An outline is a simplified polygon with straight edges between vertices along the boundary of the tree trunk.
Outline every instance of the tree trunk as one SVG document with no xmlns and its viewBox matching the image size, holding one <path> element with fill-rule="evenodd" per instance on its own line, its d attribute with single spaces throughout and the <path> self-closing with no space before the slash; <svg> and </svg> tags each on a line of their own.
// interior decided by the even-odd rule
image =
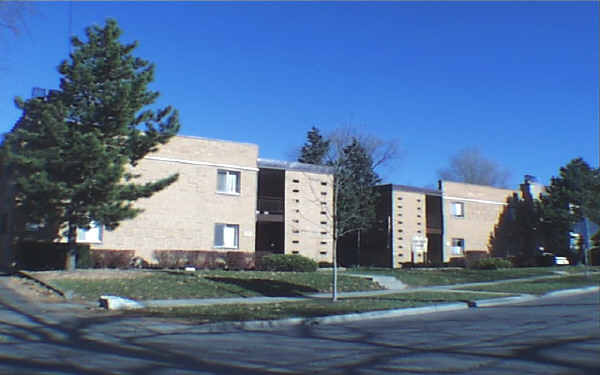
<svg viewBox="0 0 600 375">
<path fill-rule="evenodd" d="M 338 271 L 337 266 L 337 248 L 338 234 L 339 226 L 337 220 L 338 220 L 337 209 L 337 201 L 339 186 L 336 180 L 334 184 L 333 211 L 333 252 L 332 256 L 333 270 L 333 278 L 332 285 L 333 283 L 332 294 L 332 300 L 333 302 L 337 301 L 337 276 Z"/>
<path fill-rule="evenodd" d="M 68 230 L 68 248 L 66 253 L 65 266 L 65 270 L 72 271 L 76 269 L 76 255 L 77 249 L 76 245 L 77 233 L 77 229 L 75 225 L 69 223 Z"/>
</svg>

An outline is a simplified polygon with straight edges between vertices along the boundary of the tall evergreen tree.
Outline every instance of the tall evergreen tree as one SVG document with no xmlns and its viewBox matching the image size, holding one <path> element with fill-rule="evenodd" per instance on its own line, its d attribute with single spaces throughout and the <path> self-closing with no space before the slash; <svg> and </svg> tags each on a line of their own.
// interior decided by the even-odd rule
<svg viewBox="0 0 600 375">
<path fill-rule="evenodd" d="M 325 158 L 329 150 L 330 145 L 330 141 L 324 138 L 320 133 L 319 129 L 313 126 L 311 130 L 307 134 L 307 140 L 303 146 L 301 150 L 301 154 L 298 161 L 303 163 L 314 164 L 320 165 L 325 163 Z"/>
<path fill-rule="evenodd" d="M 377 197 L 373 188 L 381 181 L 373 168 L 373 162 L 371 157 L 357 139 L 354 139 L 351 144 L 344 148 L 342 157 L 336 169 L 337 204 L 336 209 L 338 238 L 349 233 L 369 229 L 375 221 L 375 205 Z"/>
<path fill-rule="evenodd" d="M 575 224 L 586 217 L 595 222 L 600 221 L 600 170 L 590 167 L 581 157 L 573 160 L 568 164 L 560 169 L 560 176 L 551 178 L 551 184 L 546 189 L 547 194 L 542 196 L 541 203 L 543 223 L 542 224 L 545 246 L 548 250 L 571 256 L 572 259 L 579 254 L 570 254 L 569 241 L 569 233 Z"/>
<path fill-rule="evenodd" d="M 60 89 L 45 98 L 33 98 L 26 101 L 16 98 L 16 104 L 24 112 L 12 132 L 5 137 L 6 157 L 15 179 L 18 209 L 32 222 L 48 225 L 59 223 L 70 243 L 66 267 L 72 270 L 75 266 L 76 233 L 78 228 L 89 229 L 92 222 L 102 225 L 109 230 L 115 229 L 120 221 L 134 217 L 142 211 L 132 205 L 138 198 L 148 198 L 177 180 L 177 174 L 152 182 L 136 183 L 137 174 L 132 173 L 132 169 L 145 155 L 156 150 L 160 144 L 165 144 L 179 129 L 178 113 L 169 107 L 157 111 L 141 109 L 155 101 L 159 94 L 146 88 L 154 78 L 154 65 L 131 54 L 138 43 L 124 44 L 119 43 L 121 32 L 115 20 L 108 20 L 104 27 L 94 26 L 86 29 L 87 42 L 75 37 L 71 40 L 74 48 L 69 61 L 63 61 L 58 69 L 61 75 Z"/>
</svg>

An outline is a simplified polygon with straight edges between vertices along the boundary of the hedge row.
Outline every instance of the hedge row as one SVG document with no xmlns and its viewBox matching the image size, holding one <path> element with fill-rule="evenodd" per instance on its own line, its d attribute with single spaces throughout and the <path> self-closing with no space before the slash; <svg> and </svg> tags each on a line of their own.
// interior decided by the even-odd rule
<svg viewBox="0 0 600 375">
<path fill-rule="evenodd" d="M 156 263 L 151 264 L 139 257 L 135 257 L 135 250 L 90 250 L 88 244 L 77 244 L 77 268 L 117 268 L 121 269 L 134 268 L 149 268 L 178 269 L 186 267 L 194 267 L 198 269 L 256 270 L 277 271 L 292 271 L 303 272 L 316 270 L 317 263 L 305 257 L 298 255 L 287 255 L 264 252 L 251 253 L 236 251 L 223 252 L 215 251 L 158 250 L 152 253 Z M 34 270 L 57 270 L 64 269 L 68 244 L 63 243 L 21 242 L 18 248 L 17 267 L 21 269 Z"/>
</svg>

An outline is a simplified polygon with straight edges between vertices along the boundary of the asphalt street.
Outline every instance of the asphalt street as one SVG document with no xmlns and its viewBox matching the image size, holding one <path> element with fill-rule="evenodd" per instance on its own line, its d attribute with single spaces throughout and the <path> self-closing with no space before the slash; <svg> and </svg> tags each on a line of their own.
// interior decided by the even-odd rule
<svg viewBox="0 0 600 375">
<path fill-rule="evenodd" d="M 77 305 L 61 304 L 35 304 L 22 299 L 0 286 L 0 374 L 7 374 L 579 374 L 597 374 L 600 368 L 600 296 L 598 292 L 559 297 L 548 297 L 525 303 L 493 307 L 482 307 L 452 312 L 440 312 L 399 318 L 349 322 L 341 324 L 302 325 L 276 329 L 250 331 L 228 326 L 205 326 L 96 311 L 90 312 Z"/>
</svg>

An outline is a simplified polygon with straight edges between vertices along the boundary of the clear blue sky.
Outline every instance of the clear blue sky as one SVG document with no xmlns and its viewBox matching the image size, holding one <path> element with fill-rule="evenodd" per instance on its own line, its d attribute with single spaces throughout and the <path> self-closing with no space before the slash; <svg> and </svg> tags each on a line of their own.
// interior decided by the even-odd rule
<svg viewBox="0 0 600 375">
<path fill-rule="evenodd" d="M 172 104 L 181 112 L 181 134 L 256 143 L 263 158 L 289 159 L 292 150 L 302 145 L 311 126 L 316 125 L 325 133 L 348 123 L 367 133 L 399 141 L 402 156 L 389 168 L 380 171 L 386 182 L 419 186 L 434 186 L 437 172 L 461 148 L 474 146 L 511 172 L 510 187 L 517 187 L 525 173 L 536 175 L 543 184 L 571 159 L 579 156 L 598 167 L 599 119 L 599 2 L 509 2 L 379 3 L 221 3 L 61 2 L 30 4 L 26 31 L 17 37 L 4 32 L 0 36 L 0 132 L 9 131 L 20 115 L 12 103 L 15 96 L 29 97 L 32 87 L 58 88 L 59 76 L 55 68 L 68 54 L 69 8 L 72 10 L 72 33 L 82 36 L 85 27 L 114 17 L 124 31 L 123 42 L 140 41 L 135 55 L 156 63 L 156 80 L 152 87 L 161 92 L 160 105 Z"/>
</svg>

